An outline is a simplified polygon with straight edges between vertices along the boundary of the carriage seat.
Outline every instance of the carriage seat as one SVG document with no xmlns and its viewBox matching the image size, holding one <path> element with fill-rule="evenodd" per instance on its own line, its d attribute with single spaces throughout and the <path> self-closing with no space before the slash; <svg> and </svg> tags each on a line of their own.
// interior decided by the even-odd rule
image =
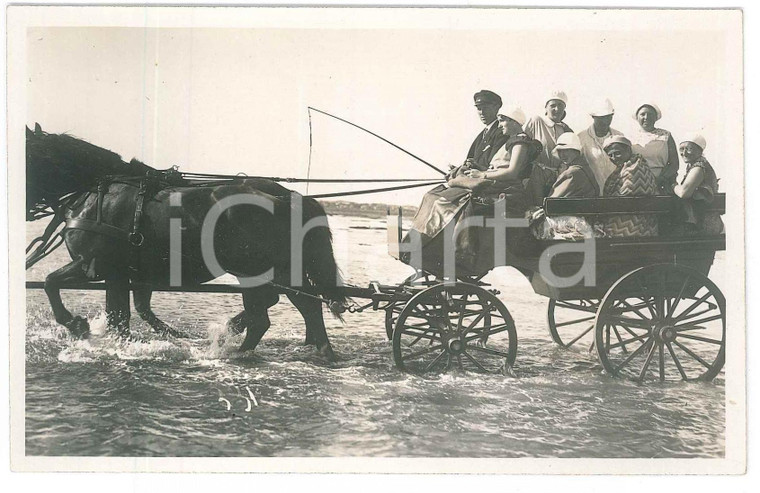
<svg viewBox="0 0 760 493">
<path fill-rule="evenodd" d="M 592 225 L 609 221 L 617 217 L 630 216 L 651 217 L 659 219 L 661 224 L 659 236 L 672 235 L 673 218 L 676 218 L 682 199 L 675 196 L 640 196 L 638 197 L 610 197 L 588 198 L 546 198 L 544 202 L 544 213 L 549 218 L 558 218 L 573 217 L 580 218 Z M 720 215 L 725 214 L 725 194 L 721 193 L 715 195 L 714 201 L 705 205 L 705 212 Z M 666 227 L 661 226 L 668 223 Z"/>
</svg>

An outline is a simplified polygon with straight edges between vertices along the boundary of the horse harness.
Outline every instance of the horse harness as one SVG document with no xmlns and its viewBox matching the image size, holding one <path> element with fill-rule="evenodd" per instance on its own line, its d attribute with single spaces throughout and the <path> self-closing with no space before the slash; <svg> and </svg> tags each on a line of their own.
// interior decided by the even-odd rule
<svg viewBox="0 0 760 493">
<path fill-rule="evenodd" d="M 96 202 L 96 216 L 94 220 L 89 218 L 67 218 L 64 230 L 78 230 L 90 232 L 128 242 L 131 247 L 130 269 L 138 270 L 140 247 L 144 245 L 145 238 L 141 230 L 145 201 L 154 197 L 157 192 L 170 185 L 167 181 L 163 180 L 156 176 L 148 176 L 136 178 L 128 177 L 106 177 L 98 182 Z M 135 207 L 131 229 L 122 228 L 103 222 L 103 206 L 105 196 L 108 192 L 110 185 L 118 182 L 137 186 L 138 190 L 135 200 Z M 86 200 L 89 194 L 83 194 L 69 207 L 73 209 Z"/>
</svg>

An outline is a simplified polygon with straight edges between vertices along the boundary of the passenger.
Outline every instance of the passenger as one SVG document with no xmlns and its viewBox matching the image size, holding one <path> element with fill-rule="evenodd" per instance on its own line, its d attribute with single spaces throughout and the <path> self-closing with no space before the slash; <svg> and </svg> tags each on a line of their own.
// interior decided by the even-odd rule
<svg viewBox="0 0 760 493">
<path fill-rule="evenodd" d="M 494 203 L 499 202 L 503 212 L 510 218 L 524 218 L 528 203 L 523 181 L 530 173 L 531 166 L 541 149 L 540 144 L 523 133 L 520 123 L 520 111 L 511 111 L 500 116 L 498 128 L 505 143 L 499 149 L 499 159 L 492 160 L 493 166 L 485 169 L 458 169 L 448 182 L 427 192 L 413 220 L 411 229 L 402 242 L 412 244 L 417 237 L 422 248 L 419 263 L 415 264 L 413 254 L 402 254 L 401 260 L 415 267 L 439 274 L 444 267 L 441 262 L 444 257 L 443 248 L 445 244 L 441 234 L 451 223 L 455 241 L 454 245 L 457 270 L 460 274 L 475 275 L 485 273 L 495 266 L 493 228 L 474 225 L 470 218 L 494 217 Z M 514 228 L 507 233 L 507 244 L 513 250 L 531 247 L 523 244 L 528 238 L 527 230 Z"/>
<path fill-rule="evenodd" d="M 687 166 L 685 175 L 680 184 L 674 186 L 673 192 L 682 199 L 681 204 L 681 209 L 686 227 L 687 234 L 696 232 L 710 234 L 720 234 L 723 230 L 723 224 L 719 213 L 706 211 L 707 205 L 711 203 L 718 192 L 718 179 L 712 167 L 703 154 L 707 142 L 703 136 L 697 134 L 689 139 L 680 143 L 679 152 Z"/>
<path fill-rule="evenodd" d="M 655 195 L 657 191 L 656 179 L 646 160 L 640 155 L 633 152 L 631 141 L 625 137 L 619 135 L 608 138 L 604 143 L 604 149 L 611 161 L 615 165 L 615 169 L 606 181 L 604 188 L 604 195 L 609 197 L 622 196 L 642 196 Z M 621 214 L 605 218 L 602 222 L 602 228 L 605 236 L 615 237 L 638 236 L 656 236 L 658 229 L 658 221 L 656 216 L 652 214 Z"/>
<path fill-rule="evenodd" d="M 473 169 L 464 171 L 456 177 L 448 180 L 448 186 L 470 189 L 479 196 L 493 201 L 499 197 L 506 201 L 507 207 L 514 217 L 522 217 L 528 206 L 527 194 L 523 182 L 530 176 L 531 168 L 541 151 L 541 144 L 527 135 L 522 129 L 520 122 L 524 123 L 524 113 L 517 107 L 508 112 L 498 114 L 498 127 L 506 141 L 495 153 L 488 168 L 484 171 Z"/>
<path fill-rule="evenodd" d="M 552 198 L 593 198 L 599 196 L 599 187 L 593 173 L 581 153 L 581 144 L 578 136 L 572 133 L 565 133 L 559 137 L 554 150 L 555 157 L 562 163 L 562 171 L 550 190 L 548 196 Z M 583 217 L 573 216 L 545 217 L 543 208 L 537 208 L 531 211 L 530 217 L 531 229 L 535 237 L 542 240 L 554 240 L 559 239 L 576 240 L 595 236 L 593 225 Z"/>
<path fill-rule="evenodd" d="M 548 197 L 558 198 L 599 197 L 600 191 L 596 179 L 589 165 L 583 157 L 581 152 L 582 148 L 580 140 L 574 133 L 566 133 L 559 137 L 553 152 L 557 159 L 561 161 L 564 171 L 561 172 L 550 190 Z"/>
<path fill-rule="evenodd" d="M 503 133 L 499 130 L 496 117 L 498 112 L 502 105 L 502 98 L 497 94 L 488 90 L 481 90 L 474 95 L 474 102 L 481 122 L 486 126 L 482 132 L 480 132 L 474 140 L 468 152 L 462 171 L 466 169 L 476 169 L 483 170 L 487 169 L 494 153 L 503 145 L 506 140 Z"/>
<path fill-rule="evenodd" d="M 662 114 L 658 106 L 652 103 L 647 103 L 639 106 L 632 117 L 639 123 L 639 129 L 632 135 L 631 140 L 633 147 L 633 151 L 644 157 L 652 170 L 657 181 L 658 193 L 669 194 L 677 178 L 679 164 L 678 159 L 678 153 L 675 142 L 671 134 L 666 130 L 655 127 L 655 122 L 661 119 Z"/>
<path fill-rule="evenodd" d="M 603 148 L 604 141 L 611 136 L 622 135 L 622 133 L 610 127 L 614 114 L 614 109 L 612 104 L 609 99 L 605 99 L 599 106 L 592 110 L 590 114 L 593 119 L 593 124 L 587 129 L 577 134 L 581 142 L 583 156 L 590 166 L 592 171 L 603 194 L 605 193 L 603 189 L 607 179 L 615 169 L 615 165 L 610 160 Z"/>
<path fill-rule="evenodd" d="M 560 173 L 561 161 L 552 153 L 559 137 L 563 134 L 573 130 L 563 122 L 566 114 L 567 95 L 561 91 L 555 91 L 547 99 L 545 105 L 545 114 L 541 116 L 536 116 L 529 119 L 524 126 L 525 133 L 530 137 L 537 140 L 542 144 L 543 148 L 536 165 L 532 169 L 532 173 L 527 185 L 529 197 L 531 204 L 542 207 L 543 201 Z"/>
</svg>

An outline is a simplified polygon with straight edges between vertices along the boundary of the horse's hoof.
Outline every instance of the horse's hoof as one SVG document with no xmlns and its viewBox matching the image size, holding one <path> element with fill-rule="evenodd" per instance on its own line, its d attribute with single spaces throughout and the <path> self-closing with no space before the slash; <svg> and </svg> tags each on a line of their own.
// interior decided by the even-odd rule
<svg viewBox="0 0 760 493">
<path fill-rule="evenodd" d="M 87 339 L 90 333 L 88 321 L 84 318 L 80 316 L 74 316 L 72 320 L 65 325 L 75 339 Z"/>
<path fill-rule="evenodd" d="M 321 355 L 330 362 L 337 362 L 338 359 L 332 348 L 330 344 L 327 344 L 318 349 L 319 354 Z"/>
<path fill-rule="evenodd" d="M 163 335 L 167 336 L 167 335 L 174 338 L 188 338 L 188 335 L 173 329 L 167 329 L 162 332 Z"/>
</svg>

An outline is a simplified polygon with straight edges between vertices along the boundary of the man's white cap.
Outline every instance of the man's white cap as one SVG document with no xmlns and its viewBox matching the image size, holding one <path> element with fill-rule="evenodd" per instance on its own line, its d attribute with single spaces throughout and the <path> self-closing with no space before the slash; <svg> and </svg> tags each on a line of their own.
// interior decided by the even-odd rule
<svg viewBox="0 0 760 493">
<path fill-rule="evenodd" d="M 504 116 L 509 118 L 515 121 L 521 125 L 524 125 L 527 120 L 526 115 L 520 107 L 512 107 L 505 111 L 499 111 L 499 116 Z"/>
<path fill-rule="evenodd" d="M 589 114 L 593 117 L 601 117 L 611 115 L 613 115 L 615 111 L 613 105 L 609 99 L 604 99 L 604 101 L 597 102 L 597 104 Z"/>
<path fill-rule="evenodd" d="M 558 90 L 556 90 L 552 92 L 546 100 L 545 104 L 552 100 L 559 100 L 563 102 L 566 106 L 568 100 L 567 96 L 565 92 Z"/>
<path fill-rule="evenodd" d="M 564 149 L 574 149 L 580 151 L 582 150 L 582 146 L 579 137 L 575 133 L 571 132 L 565 132 L 558 137 L 554 152 Z"/>
<path fill-rule="evenodd" d="M 686 142 L 691 142 L 695 144 L 700 147 L 703 151 L 706 147 L 706 139 L 700 134 L 695 133 L 689 138 L 682 141 L 681 143 Z"/>
</svg>

